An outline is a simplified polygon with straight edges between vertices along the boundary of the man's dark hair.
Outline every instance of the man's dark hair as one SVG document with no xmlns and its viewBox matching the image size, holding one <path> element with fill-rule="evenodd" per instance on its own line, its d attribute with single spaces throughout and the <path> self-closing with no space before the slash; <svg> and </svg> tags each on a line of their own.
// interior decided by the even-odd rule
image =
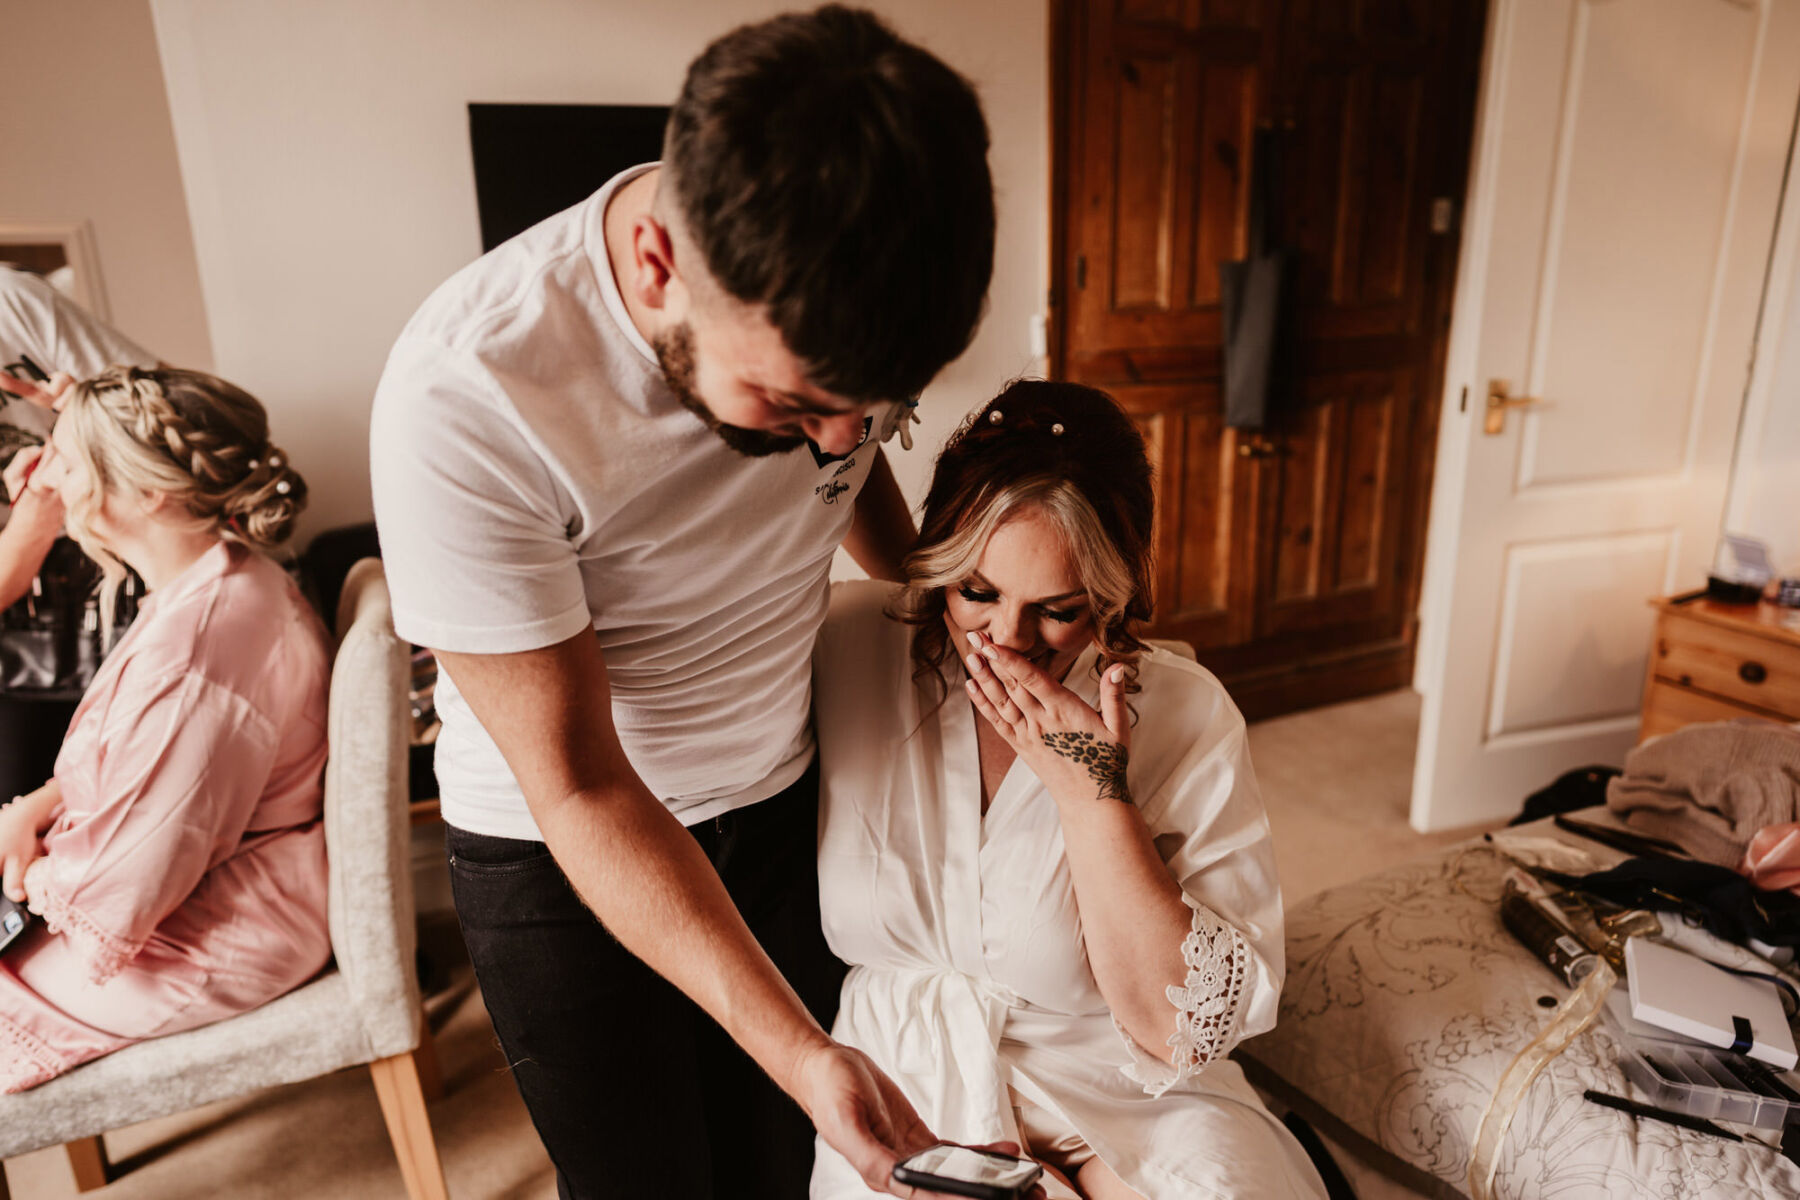
<svg viewBox="0 0 1800 1200">
<path fill-rule="evenodd" d="M 970 84 L 932 54 L 903 40 L 869 12 L 831 4 L 808 14 L 789 14 L 737 29 L 711 44 L 692 64 L 667 126 L 664 153 L 678 212 L 712 274 L 733 298 L 766 307 L 770 319 L 817 386 L 854 400 L 912 397 L 968 345 L 979 319 L 992 270 L 995 222 L 986 122 Z"/>
</svg>

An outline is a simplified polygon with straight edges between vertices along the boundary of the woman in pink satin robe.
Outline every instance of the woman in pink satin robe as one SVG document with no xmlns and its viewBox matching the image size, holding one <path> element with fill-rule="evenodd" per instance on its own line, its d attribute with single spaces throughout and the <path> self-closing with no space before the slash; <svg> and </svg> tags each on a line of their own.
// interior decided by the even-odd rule
<svg viewBox="0 0 1800 1200">
<path fill-rule="evenodd" d="M 150 588 L 136 621 L 117 641 L 77 710 L 48 784 L 0 809 L 0 863 L 5 891 L 43 918 L 0 956 L 0 1091 L 20 1091 L 130 1043 L 203 1025 L 266 1003 L 316 974 L 330 955 L 322 800 L 329 659 L 324 631 L 283 570 L 259 552 L 284 540 L 305 500 L 305 483 L 268 440 L 266 413 L 254 397 L 197 371 L 115 368 L 73 389 L 30 486 L 56 495 L 67 508 L 69 531 L 106 570 L 102 613 L 129 564 Z"/>
</svg>

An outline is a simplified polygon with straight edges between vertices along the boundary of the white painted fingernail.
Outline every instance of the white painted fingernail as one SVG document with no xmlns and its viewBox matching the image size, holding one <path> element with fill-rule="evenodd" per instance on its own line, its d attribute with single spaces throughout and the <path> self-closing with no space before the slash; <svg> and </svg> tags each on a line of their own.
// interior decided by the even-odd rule
<svg viewBox="0 0 1800 1200">
<path fill-rule="evenodd" d="M 965 636 L 972 647 L 979 648 L 981 644 L 980 635 L 973 631 L 968 631 Z"/>
<path fill-rule="evenodd" d="M 980 663 L 979 657 L 972 654 L 965 657 L 965 662 L 972 674 L 978 668 Z"/>
<path fill-rule="evenodd" d="M 990 659 L 995 659 L 997 656 L 995 649 L 992 645 L 984 645 L 981 648 L 981 653 Z"/>
<path fill-rule="evenodd" d="M 1112 682 L 1119 683 L 1124 681 L 1126 672 L 1124 666 L 1120 665 L 1114 667 L 1111 673 Z"/>
</svg>

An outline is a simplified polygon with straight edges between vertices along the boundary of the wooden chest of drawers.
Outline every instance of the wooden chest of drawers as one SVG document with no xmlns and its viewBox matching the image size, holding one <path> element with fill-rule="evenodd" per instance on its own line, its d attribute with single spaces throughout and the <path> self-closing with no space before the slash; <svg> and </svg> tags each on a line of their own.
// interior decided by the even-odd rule
<svg viewBox="0 0 1800 1200">
<path fill-rule="evenodd" d="M 1754 607 L 1721 604 L 1701 598 L 1675 597 L 1654 602 L 1658 615 L 1651 647 L 1639 741 L 1688 724 L 1750 716 L 1791 722 L 1800 721 L 1800 611 L 1765 603 Z"/>
</svg>

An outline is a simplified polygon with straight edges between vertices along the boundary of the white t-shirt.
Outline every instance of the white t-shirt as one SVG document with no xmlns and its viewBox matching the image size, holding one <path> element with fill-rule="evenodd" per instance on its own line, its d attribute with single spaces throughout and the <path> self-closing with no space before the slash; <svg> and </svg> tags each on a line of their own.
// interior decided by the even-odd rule
<svg viewBox="0 0 1800 1200">
<path fill-rule="evenodd" d="M 153 355 L 77 305 L 40 276 L 8 267 L 0 267 L 0 365 L 13 363 L 28 355 L 45 373 L 67 372 L 78 380 L 88 378 L 115 364 L 151 367 L 159 360 Z M 0 406 L 0 422 L 17 425 L 41 438 L 47 437 L 55 415 L 16 396 Z"/>
<path fill-rule="evenodd" d="M 623 172 L 586 201 L 541 223 L 458 272 L 427 300 L 395 344 L 375 398 L 371 450 L 374 502 L 397 630 L 406 639 L 442 651 L 493 655 L 546 647 L 593 627 L 609 671 L 615 727 L 639 777 L 687 825 L 768 797 L 797 780 L 811 759 L 810 652 L 827 604 L 829 566 L 876 453 L 901 416 L 897 405 L 878 410 L 860 447 L 842 459 L 821 461 L 810 447 L 761 459 L 740 456 L 679 404 L 627 314 L 604 247 L 603 217 L 612 192 L 649 165 Z M 442 728 L 435 757 L 444 818 L 461 829 L 492 836 L 542 840 L 517 783 L 446 671 L 435 692 Z"/>
</svg>

